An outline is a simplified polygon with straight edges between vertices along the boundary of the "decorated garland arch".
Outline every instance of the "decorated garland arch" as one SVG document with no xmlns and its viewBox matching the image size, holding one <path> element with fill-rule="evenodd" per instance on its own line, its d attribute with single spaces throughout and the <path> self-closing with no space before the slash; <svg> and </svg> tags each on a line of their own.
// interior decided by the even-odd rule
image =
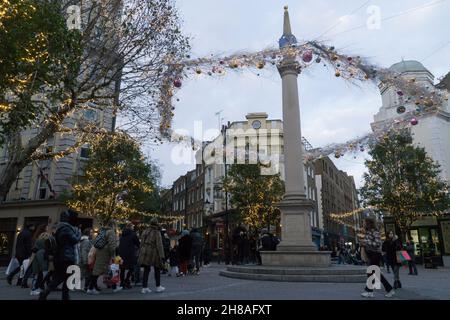
<svg viewBox="0 0 450 320">
<path fill-rule="evenodd" d="M 407 126 L 413 126 L 418 124 L 420 118 L 426 115 L 439 112 L 448 99 L 447 91 L 426 87 L 418 83 L 414 77 L 407 77 L 389 69 L 376 66 L 360 56 L 352 56 L 339 52 L 333 47 L 314 41 L 309 41 L 301 44 L 290 45 L 281 49 L 268 49 L 257 52 L 245 53 L 238 53 L 223 57 L 212 56 L 194 59 L 187 55 L 186 60 L 175 62 L 167 56 L 167 69 L 165 73 L 165 79 L 160 88 L 160 99 L 158 105 L 161 118 L 159 130 L 162 137 L 173 141 L 190 143 L 194 149 L 202 147 L 202 141 L 196 141 L 192 137 L 179 135 L 170 130 L 175 108 L 172 102 L 175 93 L 182 87 L 184 80 L 194 75 L 206 75 L 213 78 L 222 77 L 229 72 L 237 72 L 245 70 L 259 70 L 276 66 L 286 56 L 294 58 L 299 64 L 300 72 L 317 64 L 333 67 L 336 77 L 340 77 L 354 84 L 370 81 L 375 82 L 379 85 L 396 88 L 401 103 L 397 109 L 399 117 L 385 122 L 371 133 L 350 140 L 343 143 L 332 143 L 320 148 L 310 150 L 304 155 L 307 160 L 312 160 L 333 154 L 337 158 L 349 153 L 363 152 L 370 145 L 391 130 L 398 130 Z M 407 112 L 405 106 L 413 104 L 416 106 L 416 110 Z"/>
</svg>

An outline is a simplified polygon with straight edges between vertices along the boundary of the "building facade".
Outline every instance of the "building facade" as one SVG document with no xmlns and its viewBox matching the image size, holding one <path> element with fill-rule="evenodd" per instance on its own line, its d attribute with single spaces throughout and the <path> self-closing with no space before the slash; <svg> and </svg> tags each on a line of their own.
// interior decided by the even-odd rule
<svg viewBox="0 0 450 320">
<path fill-rule="evenodd" d="M 341 214 L 351 212 L 359 208 L 359 203 L 354 178 L 336 167 L 329 157 L 323 157 L 315 161 L 315 174 L 318 197 L 319 227 L 324 233 L 323 241 L 322 245 L 325 245 L 331 249 L 349 242 L 356 243 L 356 235 L 355 231 L 359 224 L 357 219 L 353 227 L 343 224 L 331 218 L 330 214 Z"/>
<path fill-rule="evenodd" d="M 448 100 L 450 85 L 450 72 L 435 86 L 433 74 L 418 61 L 402 61 L 391 66 L 390 70 L 396 72 L 402 77 L 409 79 L 414 78 L 418 84 L 444 96 L 444 105 L 436 112 L 426 114 L 418 118 L 418 124 L 410 127 L 413 143 L 417 146 L 423 147 L 429 156 L 441 166 L 441 178 L 445 181 L 450 182 L 450 106 Z M 407 236 L 415 242 L 415 252 L 418 264 L 430 259 L 439 265 L 450 266 L 450 213 L 438 219 L 434 217 L 425 217 L 413 223 Z M 374 117 L 374 121 L 371 125 L 374 132 L 384 126 L 385 122 L 395 119 L 408 119 L 418 106 L 412 101 L 405 101 L 404 96 L 397 94 L 397 88 L 390 86 L 380 85 L 382 104 L 379 111 Z M 399 231 L 387 212 L 385 220 L 386 233 L 390 230 Z M 406 110 L 403 114 L 396 113 L 398 106 L 404 106 Z"/>
</svg>

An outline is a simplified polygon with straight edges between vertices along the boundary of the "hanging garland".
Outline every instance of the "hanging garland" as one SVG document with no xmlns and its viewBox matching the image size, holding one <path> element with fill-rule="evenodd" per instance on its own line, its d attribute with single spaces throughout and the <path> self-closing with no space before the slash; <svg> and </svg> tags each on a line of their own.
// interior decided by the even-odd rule
<svg viewBox="0 0 450 320">
<path fill-rule="evenodd" d="M 445 91 L 433 89 L 419 85 L 414 78 L 403 76 L 389 69 L 378 67 L 368 62 L 360 56 L 351 56 L 340 53 L 332 46 L 328 46 L 315 41 L 311 41 L 278 49 L 268 49 L 251 53 L 239 53 L 224 57 L 210 56 L 191 60 L 189 55 L 185 61 L 173 62 L 169 56 L 166 60 L 168 66 L 163 83 L 160 89 L 158 108 L 161 116 L 160 132 L 163 137 L 175 142 L 185 142 L 190 144 L 194 150 L 202 147 L 202 141 L 195 140 L 191 137 L 176 134 L 171 129 L 171 124 L 175 108 L 172 103 L 175 90 L 179 90 L 183 84 L 183 80 L 192 76 L 206 76 L 215 78 L 225 76 L 229 71 L 237 72 L 249 69 L 259 70 L 272 66 L 277 66 L 285 56 L 295 59 L 299 66 L 300 71 L 315 65 L 320 64 L 333 67 L 336 77 L 340 77 L 354 84 L 367 81 L 375 81 L 384 86 L 396 88 L 401 104 L 397 109 L 399 117 L 395 119 L 385 121 L 381 126 L 374 128 L 374 132 L 351 140 L 344 143 L 333 143 L 321 148 L 310 150 L 305 155 L 306 160 L 313 160 L 333 154 L 337 159 L 347 153 L 353 153 L 364 152 L 367 147 L 391 130 L 396 130 L 406 126 L 417 125 L 421 117 L 439 112 L 448 99 L 448 95 Z M 416 105 L 416 109 L 408 112 L 406 106 Z"/>
</svg>

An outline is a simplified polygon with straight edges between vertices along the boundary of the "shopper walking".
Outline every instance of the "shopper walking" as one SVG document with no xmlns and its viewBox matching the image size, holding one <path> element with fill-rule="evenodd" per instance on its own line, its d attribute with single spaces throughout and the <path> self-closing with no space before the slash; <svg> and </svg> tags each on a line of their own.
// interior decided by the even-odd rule
<svg viewBox="0 0 450 320">
<path fill-rule="evenodd" d="M 83 230 L 83 234 L 81 238 L 80 245 L 80 261 L 79 265 L 81 273 L 82 281 L 84 281 L 84 290 L 86 293 L 89 288 L 89 283 L 91 276 L 91 272 L 90 268 L 88 264 L 88 259 L 89 253 L 92 247 L 92 228 L 87 228 Z"/>
<path fill-rule="evenodd" d="M 44 291 L 44 272 L 45 276 L 48 271 L 48 259 L 47 248 L 49 245 L 49 240 L 51 236 L 48 225 L 40 225 L 36 230 L 34 237 L 33 235 L 34 241 L 33 239 L 34 245 L 32 251 L 32 260 L 28 268 L 30 269 L 32 274 L 34 275 L 34 279 L 30 295 L 39 295 L 41 291 Z"/>
<path fill-rule="evenodd" d="M 373 265 L 379 267 L 381 262 L 382 255 L 381 254 L 381 242 L 380 233 L 376 227 L 375 221 L 369 217 L 364 220 L 364 228 L 361 234 L 360 244 L 364 249 L 364 251 L 368 260 L 368 266 Z M 395 294 L 394 290 L 381 272 L 380 275 L 380 280 L 384 288 L 387 293 L 385 296 L 389 298 Z M 365 291 L 360 296 L 367 297 L 374 297 L 373 289 L 369 289 L 366 285 Z M 367 274 L 368 279 L 372 274 Z"/>
<path fill-rule="evenodd" d="M 141 239 L 141 244 L 138 262 L 144 269 L 143 282 L 141 293 L 145 294 L 151 292 L 148 286 L 148 279 L 152 266 L 154 269 L 154 276 L 156 284 L 156 293 L 164 292 L 165 288 L 161 286 L 160 272 L 165 260 L 162 239 L 157 219 L 153 217 L 150 223 L 150 227 L 143 232 Z"/>
<path fill-rule="evenodd" d="M 412 240 L 408 240 L 406 244 L 406 250 L 411 259 L 411 260 L 408 261 L 409 271 L 409 275 L 418 275 L 417 269 L 415 261 L 415 248 L 414 243 Z"/>
<path fill-rule="evenodd" d="M 188 270 L 188 264 L 190 260 L 191 256 L 192 243 L 192 239 L 190 235 L 188 230 L 183 230 L 181 234 L 181 238 L 179 240 L 178 248 L 179 258 L 180 268 L 180 272 L 179 276 L 184 276 L 187 274 Z"/>
<path fill-rule="evenodd" d="M 394 289 L 402 288 L 401 287 L 400 277 L 399 273 L 401 265 L 402 264 L 397 261 L 397 252 L 402 250 L 403 248 L 402 242 L 398 239 L 397 235 L 395 235 L 393 231 L 390 231 L 388 235 L 387 255 L 387 259 L 388 265 L 392 268 L 394 275 Z"/>
<path fill-rule="evenodd" d="M 100 230 L 97 236 L 93 242 L 93 246 L 95 251 L 95 260 L 89 285 L 88 294 L 99 294 L 99 291 L 95 289 L 98 279 L 102 275 L 107 275 L 109 272 L 109 266 L 112 259 L 114 259 L 117 246 L 116 224 L 114 220 L 110 219 Z M 121 287 L 113 287 L 113 292 L 117 292 L 123 289 Z"/>
<path fill-rule="evenodd" d="M 192 230 L 190 234 L 192 240 L 191 257 L 191 262 L 192 260 L 195 267 L 195 270 L 193 270 L 193 273 L 198 275 L 200 270 L 200 261 L 203 243 L 203 239 L 201 234 L 198 229 L 194 228 Z"/>
<path fill-rule="evenodd" d="M 76 263 L 76 244 L 81 240 L 81 233 L 79 229 L 75 227 L 77 225 L 78 215 L 77 213 L 71 210 L 66 210 L 60 214 L 60 222 L 57 226 L 55 234 L 56 246 L 56 254 L 54 258 L 54 263 L 55 267 L 54 276 L 51 282 L 46 290 L 40 293 L 39 298 L 41 300 L 46 300 L 47 297 L 51 292 L 56 290 L 58 286 L 62 283 L 62 300 L 69 300 L 69 290 L 67 286 L 67 279 L 69 275 L 67 272 L 68 267 Z"/>
<path fill-rule="evenodd" d="M 24 260 L 28 259 L 31 255 L 32 245 L 32 235 L 35 230 L 35 226 L 33 224 L 29 224 L 21 231 L 17 237 L 15 251 L 15 256 L 19 263 L 19 266 L 8 275 L 7 281 L 10 286 L 14 277 L 19 272 Z M 22 279 L 19 278 L 17 281 L 17 286 L 22 286 Z"/>
<path fill-rule="evenodd" d="M 127 289 L 131 289 L 131 283 L 130 278 L 134 271 L 135 266 L 137 263 L 136 253 L 140 246 L 140 242 L 134 230 L 134 224 L 128 223 L 122 232 L 119 243 L 119 256 L 124 260 L 120 267 L 120 286 Z"/>
<path fill-rule="evenodd" d="M 387 273 L 390 273 L 390 264 L 388 263 L 387 252 L 390 241 L 388 237 L 387 237 L 383 243 L 382 246 L 382 258 L 383 264 L 386 268 L 387 269 Z"/>
</svg>

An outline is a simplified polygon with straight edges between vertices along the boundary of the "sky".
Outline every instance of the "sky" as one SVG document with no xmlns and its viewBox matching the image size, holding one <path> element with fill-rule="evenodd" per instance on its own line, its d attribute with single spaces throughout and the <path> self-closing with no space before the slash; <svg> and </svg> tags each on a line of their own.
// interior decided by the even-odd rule
<svg viewBox="0 0 450 320">
<path fill-rule="evenodd" d="M 283 19 L 283 6 L 288 5 L 293 33 L 299 42 L 310 40 L 319 40 L 347 54 L 359 55 L 382 67 L 387 67 L 402 60 L 419 60 L 435 77 L 435 81 L 450 71 L 450 0 L 367 0 L 328 1 L 324 0 L 178 0 L 176 4 L 180 12 L 183 32 L 191 38 L 192 58 L 214 55 L 226 55 L 238 52 L 252 52 L 276 46 L 282 33 Z M 193 75 L 183 81 L 182 88 L 176 93 L 175 112 L 173 129 L 181 129 L 193 136 L 195 127 L 201 123 L 204 140 L 215 135 L 211 130 L 219 128 L 219 120 L 215 113 L 221 110 L 222 123 L 245 120 L 245 115 L 250 112 L 267 112 L 270 119 L 282 119 L 281 80 L 277 70 L 273 68 L 266 68 L 259 77 L 253 71 L 230 72 L 224 77 L 213 79 L 205 75 Z M 315 148 L 337 142 L 342 142 L 369 132 L 373 116 L 381 106 L 381 97 L 376 84 L 363 84 L 356 86 L 334 76 L 334 71 L 318 63 L 301 73 L 298 77 L 302 134 Z M 145 153 L 161 165 L 163 186 L 171 186 L 173 181 L 195 167 L 195 161 L 188 148 L 173 143 L 165 143 L 160 146 L 146 147 Z M 356 156 L 348 155 L 339 159 L 330 156 L 338 168 L 354 176 L 357 187 L 362 186 L 361 176 L 365 170 L 364 163 L 367 153 Z M 372 23 L 378 12 L 380 19 L 379 25 Z"/>
</svg>

